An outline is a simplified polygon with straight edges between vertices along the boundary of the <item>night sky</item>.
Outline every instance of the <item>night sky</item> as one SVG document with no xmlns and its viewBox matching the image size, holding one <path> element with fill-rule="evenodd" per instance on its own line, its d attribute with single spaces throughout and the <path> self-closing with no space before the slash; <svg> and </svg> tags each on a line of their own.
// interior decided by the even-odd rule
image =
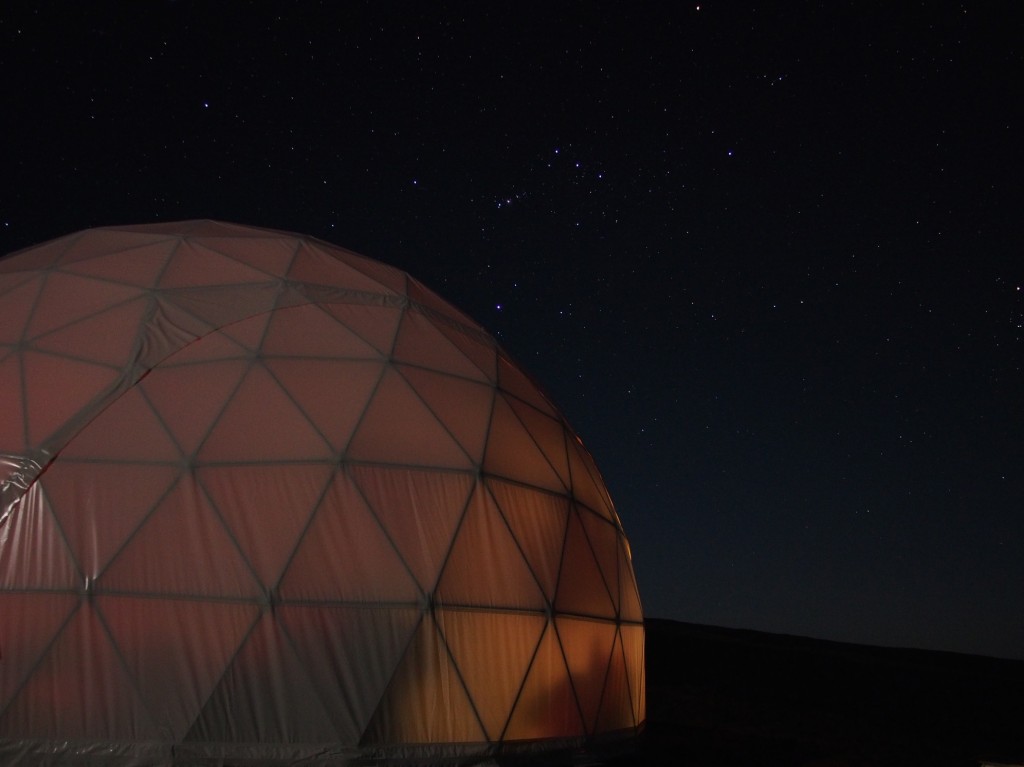
<svg viewBox="0 0 1024 767">
<path fill-rule="evenodd" d="M 4 3 L 0 17 L 0 254 L 91 226 L 211 218 L 310 234 L 407 270 L 482 323 L 547 390 L 598 460 L 629 537 L 648 616 L 840 640 L 1024 658 L 1024 185 L 1024 25 L 1014 3 L 689 3 L 658 10 L 653 3 L 180 3 Z"/>
</svg>

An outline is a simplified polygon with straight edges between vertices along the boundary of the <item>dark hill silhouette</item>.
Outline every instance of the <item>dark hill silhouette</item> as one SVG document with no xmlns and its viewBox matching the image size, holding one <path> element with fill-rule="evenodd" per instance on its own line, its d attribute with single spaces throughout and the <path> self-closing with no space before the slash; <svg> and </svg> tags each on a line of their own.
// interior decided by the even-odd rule
<svg viewBox="0 0 1024 767">
<path fill-rule="evenodd" d="M 637 752 L 620 764 L 678 764 L 700 766 L 763 765 L 935 765 L 1024 764 L 1024 662 L 933 651 L 882 648 L 651 619 L 647 621 L 648 728 Z"/>
</svg>

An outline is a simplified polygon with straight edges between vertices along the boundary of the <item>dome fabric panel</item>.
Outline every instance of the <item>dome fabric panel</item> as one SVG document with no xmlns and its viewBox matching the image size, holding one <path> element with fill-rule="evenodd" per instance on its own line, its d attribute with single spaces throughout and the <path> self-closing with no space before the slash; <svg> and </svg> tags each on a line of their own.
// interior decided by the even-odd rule
<svg viewBox="0 0 1024 767">
<path fill-rule="evenodd" d="M 78 609 L 80 600 L 73 594 L 20 592 L 6 589 L 0 592 L 0 615 L 18 615 L 18 622 L 5 622 L 3 635 L 2 660 L 5 666 L 5 673 L 0 674 L 0 699 L 8 703 L 24 683 L 27 675 L 49 649 L 54 637 L 60 633 L 63 626 Z"/>
<path fill-rule="evenodd" d="M 25 399 L 23 391 L 23 377 L 21 360 L 15 356 L 0 360 L 0 391 L 6 392 L 10 400 L 9 407 L 0 409 L 0 459 L 12 466 L 17 456 L 27 453 L 27 442 L 25 418 Z M 0 348 L 0 359 L 5 355 L 5 349 Z M 6 354 L 11 355 L 10 350 L 6 350 Z M 5 469 L 0 466 L 0 473 Z"/>
<path fill-rule="evenodd" d="M 480 607 L 487 605 L 497 608 L 544 610 L 544 598 L 536 579 L 523 558 L 515 540 L 504 521 L 485 492 L 478 488 L 463 518 L 435 592 L 436 599 L 441 604 Z M 495 560 L 492 567 L 480 568 L 479 563 L 479 551 L 488 551 Z"/>
<path fill-rule="evenodd" d="M 511 755 L 595 753 L 638 735 L 644 724 L 643 618 L 626 536 L 594 461 L 551 400 L 481 327 L 414 278 L 384 264 L 302 235 L 210 221 L 188 221 L 81 231 L 0 259 L 0 756 L 4 765 L 254 765 L 390 763 L 455 765 Z"/>
<path fill-rule="evenodd" d="M 98 596 L 97 601 L 114 645 L 121 650 L 125 664 L 137 686 L 145 705 L 162 726 L 169 729 L 174 739 L 182 739 L 193 724 L 241 643 L 259 615 L 259 609 L 251 604 L 224 605 L 208 601 Z"/>
<path fill-rule="evenodd" d="M 36 483 L 22 497 L 23 503 L 16 514 L 8 511 L 0 531 L 0 593 L 39 590 L 58 592 L 73 592 L 82 580 L 80 569 L 75 565 L 62 532 L 50 509 L 40 484 Z M 10 615 L 5 614 L 5 628 L 13 619 Z M 27 556 L 23 555 L 24 550 L 31 553 Z M 5 667 L 5 674 L 11 671 Z"/>
<path fill-rule="evenodd" d="M 130 482 L 125 482 L 122 468 L 116 464 L 87 461 L 66 460 L 52 464 L 40 481 L 64 541 L 80 572 L 93 579 L 108 566 L 110 561 L 176 483 L 180 472 L 175 467 L 158 464 L 133 466 Z"/>
<path fill-rule="evenodd" d="M 536 614 L 491 612 L 452 609 L 437 611 L 435 615 L 456 666 L 489 738 L 495 742 L 502 737 L 524 676 L 532 661 L 540 637 L 545 627 L 545 618 Z M 495 655 L 503 660 L 499 665 L 494 662 Z"/>
<path fill-rule="evenodd" d="M 94 361 L 116 366 L 130 354 L 135 338 L 135 329 L 142 320 L 145 304 L 144 299 L 136 298 L 106 310 L 68 324 L 33 339 L 33 345 L 40 351 L 73 358 L 80 349 L 94 346 L 93 339 L 99 337 L 107 339 L 105 345 L 90 351 Z"/>
<path fill-rule="evenodd" d="M 0 324 L 0 343 L 7 345 L 19 343 L 23 339 L 26 327 L 31 317 L 31 313 L 44 281 L 41 276 L 18 274 L 6 275 L 0 274 L 0 316 L 3 320 Z"/>
</svg>

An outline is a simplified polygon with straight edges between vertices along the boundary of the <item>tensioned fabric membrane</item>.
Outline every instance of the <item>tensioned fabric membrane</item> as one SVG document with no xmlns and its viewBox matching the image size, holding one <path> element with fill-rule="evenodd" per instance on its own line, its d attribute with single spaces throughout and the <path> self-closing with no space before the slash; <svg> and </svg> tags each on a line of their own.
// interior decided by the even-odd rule
<svg viewBox="0 0 1024 767">
<path fill-rule="evenodd" d="M 306 236 L 206 221 L 85 230 L 0 259 L 0 763 L 14 765 L 459 763 L 522 755 L 598 750 L 638 734 L 645 719 L 642 615 L 626 536 L 593 459 L 553 404 L 479 325 L 400 270 Z"/>
</svg>

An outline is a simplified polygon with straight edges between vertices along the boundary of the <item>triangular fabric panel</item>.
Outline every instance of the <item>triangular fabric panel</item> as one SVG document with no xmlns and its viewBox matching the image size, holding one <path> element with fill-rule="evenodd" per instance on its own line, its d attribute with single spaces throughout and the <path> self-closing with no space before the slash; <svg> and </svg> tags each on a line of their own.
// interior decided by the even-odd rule
<svg viewBox="0 0 1024 767">
<path fill-rule="evenodd" d="M 597 719 L 597 727 L 602 731 L 617 731 L 635 727 L 637 722 L 634 718 L 634 703 L 631 697 L 630 682 L 626 670 L 626 664 L 621 637 L 617 635 L 613 646 L 605 689 Z"/>
<path fill-rule="evenodd" d="M 306 305 L 277 310 L 273 313 L 268 331 L 263 342 L 263 352 L 269 356 L 294 356 L 370 360 L 381 359 L 383 354 L 319 306 Z"/>
<path fill-rule="evenodd" d="M 227 403 L 223 412 L 199 451 L 199 458 L 205 461 L 230 461 L 249 462 L 256 461 L 325 459 L 331 457 L 333 451 L 313 425 L 261 364 L 254 366 Z"/>
<path fill-rule="evenodd" d="M 266 282 L 272 280 L 271 276 L 262 271 L 254 269 L 242 263 L 196 243 L 185 241 L 176 249 L 170 262 L 160 276 L 159 285 L 161 289 L 217 285 L 235 285 Z"/>
<path fill-rule="evenodd" d="M 485 742 L 486 737 L 478 717 L 433 620 L 427 614 L 423 620 L 365 733 L 363 743 Z"/>
<path fill-rule="evenodd" d="M 142 368 L 151 369 L 174 358 L 180 363 L 184 361 L 235 358 L 242 356 L 235 344 L 228 354 L 223 349 L 209 353 L 205 338 L 200 341 L 199 337 L 210 333 L 211 329 L 207 323 L 193 316 L 172 302 L 163 300 L 158 293 L 151 313 L 143 326 L 137 365 Z M 222 343 L 227 343 L 228 339 L 221 336 Z M 180 360 L 174 355 L 181 355 Z"/>
<path fill-rule="evenodd" d="M 544 615 L 458 610 L 441 610 L 436 613 L 437 623 L 442 632 L 490 741 L 496 741 L 501 738 L 546 624 Z"/>
<path fill-rule="evenodd" d="M 529 566 L 536 577 L 549 601 L 554 601 L 563 553 L 563 546 L 570 505 L 568 499 L 563 497 L 538 493 L 520 486 L 488 479 L 487 485 L 512 532 Z"/>
<path fill-rule="evenodd" d="M 137 298 L 121 304 L 36 338 L 32 343 L 36 349 L 70 357 L 76 357 L 110 365 L 122 366 L 130 361 L 137 345 L 140 322 L 149 302 L 144 298 Z"/>
<path fill-rule="evenodd" d="M 383 372 L 383 364 L 379 362 L 345 361 L 314 359 L 265 359 L 266 367 L 331 447 L 333 451 L 340 453 L 350 441 L 354 430 L 362 416 Z"/>
<path fill-rule="evenodd" d="M 219 330 L 208 331 L 205 327 L 196 332 L 206 333 L 200 339 L 179 339 L 175 337 L 165 336 L 159 343 L 167 342 L 169 347 L 180 342 L 181 348 L 175 349 L 167 348 L 165 356 L 148 361 L 155 366 L 163 368 L 193 366 L 197 363 L 205 363 L 215 361 L 235 361 L 248 360 L 255 356 L 253 350 Z M 261 318 L 265 315 L 257 315 Z"/>
<path fill-rule="evenodd" d="M 18 283 L 0 297 L 0 343 L 18 343 L 23 339 L 28 321 L 31 316 L 44 281 L 42 277 L 27 278 L 21 275 L 17 275 Z"/>
<path fill-rule="evenodd" d="M 130 462 L 152 462 L 179 463 L 182 456 L 165 423 L 161 421 L 138 387 L 133 387 L 123 393 L 80 431 L 63 449 L 64 459 L 105 460 L 116 460 Z"/>
<path fill-rule="evenodd" d="M 416 602 L 422 596 L 412 574 L 385 533 L 379 520 L 369 510 L 363 497 L 346 474 L 340 473 L 335 475 L 331 485 L 297 548 L 278 589 L 283 600 L 309 601 Z"/>
<path fill-rule="evenodd" d="M 126 228 L 119 231 L 112 238 L 110 229 L 98 228 L 73 235 L 66 239 L 66 248 L 59 258 L 60 265 L 65 268 L 110 254 L 111 250 L 116 250 L 127 258 L 131 258 L 137 249 L 152 246 L 166 246 L 173 249 L 181 242 L 181 238 L 173 234 L 169 236 L 151 232 L 131 232 Z"/>
<path fill-rule="evenodd" d="M 628 544 L 622 539 L 619 550 L 620 595 L 620 612 L 622 620 L 642 622 L 643 618 L 642 609 L 631 561 L 626 551 Z"/>
<path fill-rule="evenodd" d="M 638 726 L 646 717 L 646 688 L 644 632 L 643 625 L 622 625 L 620 629 L 626 673 L 629 683 L 634 726 Z"/>
<path fill-rule="evenodd" d="M 619 546 L 620 533 L 618 528 L 603 518 L 584 508 L 579 508 L 578 514 L 602 574 L 603 579 L 617 612 L 620 606 L 619 557 Z"/>
<path fill-rule="evenodd" d="M 331 246 L 326 246 L 322 243 L 311 243 L 311 249 L 319 253 L 338 260 L 348 265 L 358 273 L 366 275 L 391 291 L 400 293 L 406 290 L 408 275 L 393 267 L 350 251 Z M 326 252 L 329 247 L 330 253 Z"/>
<path fill-rule="evenodd" d="M 557 411 L 550 402 L 541 392 L 536 383 L 530 380 L 524 372 L 503 354 L 498 356 L 498 384 L 501 389 L 516 398 L 526 402 L 552 418 L 558 418 Z"/>
<path fill-rule="evenodd" d="M 132 681 L 127 675 L 99 617 L 86 602 L 75 612 L 64 629 L 0 716 L 0 736 L 28 738 L 131 740 L 144 740 L 159 737 L 159 730 L 140 698 Z"/>
<path fill-rule="evenodd" d="M 180 473 L 180 467 L 163 465 L 59 461 L 40 477 L 43 488 L 81 570 L 86 577 L 96 578 L 137 527 L 165 496 Z"/>
<path fill-rule="evenodd" d="M 614 619 L 616 611 L 601 575 L 599 566 L 592 551 L 577 514 L 574 512 L 570 514 L 555 606 L 558 611 L 587 616 Z"/>
<path fill-rule="evenodd" d="M 472 605 L 492 609 L 504 607 L 544 611 L 545 599 L 536 578 L 530 571 L 503 518 L 495 508 L 491 498 L 481 486 L 474 492 L 444 568 L 436 593 L 438 601 L 446 605 Z"/>
<path fill-rule="evenodd" d="M 83 238 L 84 233 L 80 232 L 40 244 L 29 251 L 25 251 L 4 259 L 0 260 L 0 272 L 18 269 L 22 270 L 35 269 L 45 270 L 56 264 L 74 243 Z"/>
<path fill-rule="evenodd" d="M 166 336 L 171 343 L 170 349 L 179 348 L 186 345 L 173 343 L 187 336 L 187 343 L 198 340 L 221 327 L 228 321 L 237 321 L 240 317 L 251 316 L 260 313 L 255 311 L 240 313 L 237 309 L 233 309 L 230 301 L 225 300 L 219 309 L 224 321 L 220 322 L 206 318 L 204 314 L 196 312 L 192 304 L 197 304 L 201 311 L 211 303 L 216 304 L 218 298 L 224 293 L 233 290 L 217 288 L 212 289 L 195 288 L 154 291 L 157 307 L 151 324 L 157 332 L 151 334 L 150 343 L 154 345 L 167 345 Z M 202 300 L 209 291 L 210 296 Z"/>
<path fill-rule="evenodd" d="M 578 438 L 566 440 L 572 478 L 572 492 L 577 499 L 610 521 L 615 521 L 616 517 L 609 497 L 591 456 Z"/>
<path fill-rule="evenodd" d="M 10 700 L 36 666 L 37 662 L 50 647 L 69 618 L 78 607 L 81 601 L 79 596 L 55 593 L 6 593 L 0 590 L 0 615 L 4 616 L 0 649 L 4 673 L 0 674 L 0 716 Z"/>
<path fill-rule="evenodd" d="M 490 474 L 505 478 L 514 478 L 544 489 L 567 494 L 567 489 L 548 459 L 513 411 L 504 397 L 499 395 L 495 401 L 483 468 Z"/>
<path fill-rule="evenodd" d="M 488 385 L 404 365 L 398 365 L 398 369 L 441 422 L 446 430 L 455 438 L 474 463 L 482 463 L 485 444 L 494 398 L 494 390 Z"/>
<path fill-rule="evenodd" d="M 569 669 L 576 695 L 589 733 L 593 733 L 610 662 L 610 656 L 617 632 L 615 623 L 581 620 L 559 616 L 555 619 L 556 627 Z"/>
<path fill-rule="evenodd" d="M 280 297 L 278 284 L 273 282 L 250 285 L 244 291 L 233 285 L 223 286 L 180 288 L 161 291 L 161 300 L 175 305 L 187 315 L 191 315 L 193 322 L 203 329 L 199 334 L 227 325 L 245 318 L 265 313 L 275 308 Z"/>
<path fill-rule="evenodd" d="M 174 740 L 181 740 L 189 729 L 259 615 L 259 607 L 250 604 L 97 596 L 96 604 L 154 720 Z"/>
<path fill-rule="evenodd" d="M 262 591 L 254 574 L 239 552 L 236 543 L 227 532 L 192 475 L 185 474 L 120 552 L 97 583 L 103 588 L 130 593 L 244 598 L 259 596 Z M 177 556 L 168 556 L 168 542 L 187 541 L 190 545 Z"/>
<path fill-rule="evenodd" d="M 432 370 L 483 382 L 488 381 L 478 367 L 442 333 L 437 328 L 428 318 L 418 311 L 408 311 L 404 313 L 392 354 L 396 360 Z"/>
<path fill-rule="evenodd" d="M 27 317 L 34 302 L 34 297 L 25 302 L 16 298 L 18 291 L 24 289 L 26 285 L 33 284 L 38 288 L 42 283 L 43 277 L 39 274 L 31 272 L 6 271 L 0 268 L 0 305 L 5 317 L 11 317 L 16 316 Z M 0 260 L 0 267 L 15 260 L 9 257 Z M 7 336 L 0 334 L 0 342 Z M 10 296 L 11 303 L 6 302 Z"/>
<path fill-rule="evenodd" d="M 270 613 L 265 613 L 250 633 L 184 739 L 188 741 L 225 741 L 235 743 L 319 743 L 337 741 L 338 733 L 311 683 L 309 671 L 295 654 L 288 639 Z"/>
<path fill-rule="evenodd" d="M 276 585 L 297 544 L 324 492 L 333 467 L 321 464 L 263 464 L 252 466 L 197 468 L 196 475 L 221 518 L 228 526 L 243 553 L 265 587 Z"/>
<path fill-rule="evenodd" d="M 278 618 L 307 667 L 318 671 L 311 674 L 311 680 L 343 743 L 357 743 L 375 711 L 420 619 L 420 609 L 395 607 L 322 607 L 281 605 L 277 610 Z"/>
<path fill-rule="evenodd" d="M 178 240 L 164 240 L 164 241 L 110 254 L 101 255 L 67 264 L 62 269 L 67 272 L 145 288 L 154 287 L 174 250 L 178 245 Z"/>
<path fill-rule="evenodd" d="M 207 436 L 212 425 L 224 409 L 248 368 L 248 363 L 243 361 L 230 361 L 199 366 L 163 367 L 155 369 L 138 385 L 185 455 L 193 454 Z"/>
<path fill-rule="evenodd" d="M 248 356 L 260 349 L 266 335 L 269 323 L 274 313 L 269 312 L 248 317 L 221 327 L 215 332 L 222 334 L 236 343 L 246 351 Z"/>
<path fill-rule="evenodd" d="M 468 331 L 442 323 L 437 323 L 438 329 L 476 365 L 488 381 L 496 383 L 497 375 L 497 351 L 495 345 L 484 340 L 485 336 Z"/>
<path fill-rule="evenodd" d="M 431 592 L 450 549 L 455 529 L 463 513 L 474 482 L 471 476 L 463 474 L 353 466 L 352 473 L 357 485 L 424 591 Z"/>
<path fill-rule="evenodd" d="M 384 357 L 390 356 L 402 311 L 399 307 L 357 303 L 323 303 L 322 308 L 374 348 Z"/>
<path fill-rule="evenodd" d="M 233 237 L 205 236 L 204 243 L 209 249 L 229 257 L 272 276 L 283 276 L 295 255 L 296 247 L 294 241 L 285 238 L 261 237 Z"/>
<path fill-rule="evenodd" d="M 388 286 L 332 256 L 328 255 L 318 248 L 307 243 L 301 244 L 290 267 L 288 278 L 293 280 L 337 287 L 349 291 L 357 291 L 373 294 L 395 294 L 395 290 Z"/>
<path fill-rule="evenodd" d="M 82 578 L 73 561 L 62 533 L 48 504 L 40 483 L 36 482 L 20 497 L 0 524 L 0 589 L 41 589 L 54 590 L 79 589 L 82 584 Z"/>
<path fill-rule="evenodd" d="M 585 731 L 559 641 L 553 625 L 549 624 L 539 645 L 509 721 L 504 740 L 528 740 L 548 738 L 583 736 Z"/>
<path fill-rule="evenodd" d="M 393 369 L 387 369 L 348 447 L 348 458 L 357 461 L 377 461 L 407 465 L 468 469 L 472 466 L 471 460 L 411 387 Z"/>
<path fill-rule="evenodd" d="M 567 489 L 571 486 L 571 480 L 566 445 L 567 436 L 561 421 L 543 414 L 532 407 L 515 398 L 505 398 L 519 419 L 525 426 L 557 474 L 563 487 Z"/>
<path fill-rule="evenodd" d="M 27 447 L 26 399 L 23 392 L 22 354 L 16 354 L 0 361 L 0 453 L 11 455 L 19 455 L 24 453 Z M 0 478 L 5 470 L 0 466 Z"/>
<path fill-rule="evenodd" d="M 101 395 L 106 394 L 119 378 L 119 371 L 113 368 L 57 357 L 42 353 L 26 352 L 23 357 L 30 443 L 39 446 L 44 440 L 73 419 L 83 419 L 88 417 L 87 406 L 98 402 Z"/>
<path fill-rule="evenodd" d="M 33 338 L 98 313 L 113 306 L 144 295 L 140 289 L 107 281 L 54 272 L 49 275 L 39 296 L 28 329 L 28 337 Z"/>
</svg>

